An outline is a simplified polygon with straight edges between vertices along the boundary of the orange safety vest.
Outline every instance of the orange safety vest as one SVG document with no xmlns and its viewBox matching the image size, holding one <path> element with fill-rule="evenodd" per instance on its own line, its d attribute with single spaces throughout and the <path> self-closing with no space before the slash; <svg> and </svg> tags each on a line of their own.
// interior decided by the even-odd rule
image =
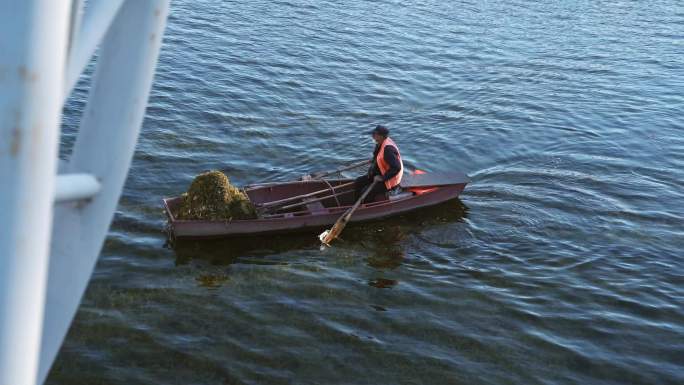
<svg viewBox="0 0 684 385">
<path fill-rule="evenodd" d="M 384 160 L 384 150 L 386 145 L 396 147 L 400 165 L 400 171 L 392 178 L 384 182 L 388 191 L 395 187 L 399 185 L 402 179 L 404 169 L 402 160 L 399 151 L 398 147 L 391 138 L 387 137 L 382 143 L 376 157 L 377 164 L 380 171 L 383 176 L 389 171 L 390 167 Z"/>
</svg>

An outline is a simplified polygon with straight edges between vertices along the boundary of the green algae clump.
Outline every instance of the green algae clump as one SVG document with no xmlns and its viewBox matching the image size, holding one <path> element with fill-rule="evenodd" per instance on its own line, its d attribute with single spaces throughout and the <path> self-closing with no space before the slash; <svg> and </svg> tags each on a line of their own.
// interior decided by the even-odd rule
<svg viewBox="0 0 684 385">
<path fill-rule="evenodd" d="M 183 199 L 178 215 L 179 220 L 224 220 L 228 221 L 234 219 L 256 219 L 256 211 L 246 194 L 234 186 L 230 184 L 228 177 L 220 171 L 209 171 L 199 175 L 193 180 L 187 193 L 182 195 Z"/>
</svg>

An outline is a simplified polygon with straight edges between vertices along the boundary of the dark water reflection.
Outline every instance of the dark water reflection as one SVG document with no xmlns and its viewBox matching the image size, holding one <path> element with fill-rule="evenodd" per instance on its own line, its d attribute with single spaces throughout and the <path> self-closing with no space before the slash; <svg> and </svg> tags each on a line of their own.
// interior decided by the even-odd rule
<svg viewBox="0 0 684 385">
<path fill-rule="evenodd" d="M 151 100 L 127 183 L 95 274 L 47 383 L 61 384 L 684 384 L 684 135 L 684 57 L 682 53 L 684 15 L 681 0 L 604 2 L 586 0 L 551 2 L 514 1 L 238 1 L 174 0 Z M 289 180 L 313 170 L 325 170 L 368 155 L 373 145 L 363 132 L 376 123 L 389 124 L 407 162 L 428 171 L 465 170 L 474 179 L 457 201 L 407 217 L 350 226 L 336 246 L 320 252 L 316 234 L 249 240 L 188 243 L 166 248 L 161 199 L 186 190 L 194 175 L 208 169 L 223 169 L 238 186 L 268 180 Z M 88 86 L 82 83 L 65 107 L 63 156 L 68 156 Z"/>
<path fill-rule="evenodd" d="M 459 198 L 436 206 L 384 220 L 349 225 L 337 243 L 361 246 L 368 252 L 367 264 L 375 269 L 391 269 L 400 266 L 405 257 L 404 242 L 408 235 L 437 224 L 462 221 L 467 217 L 467 207 Z M 265 237 L 244 237 L 228 239 L 193 240 L 175 240 L 167 239 L 165 246 L 174 251 L 177 266 L 192 263 L 207 263 L 213 265 L 227 265 L 235 263 L 260 264 L 283 264 L 288 262 L 279 259 L 273 260 L 268 256 L 276 256 L 299 250 L 320 250 L 320 243 L 315 232 L 285 234 Z"/>
</svg>

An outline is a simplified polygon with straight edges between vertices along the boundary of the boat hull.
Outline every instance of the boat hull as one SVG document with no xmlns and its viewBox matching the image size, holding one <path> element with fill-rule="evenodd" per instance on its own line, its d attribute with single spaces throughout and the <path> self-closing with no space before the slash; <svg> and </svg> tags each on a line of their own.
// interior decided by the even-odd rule
<svg viewBox="0 0 684 385">
<path fill-rule="evenodd" d="M 179 239 L 223 238 L 243 236 L 254 236 L 312 231 L 324 229 L 334 224 L 348 207 L 339 207 L 329 208 L 324 211 L 295 216 L 272 218 L 263 218 L 251 220 L 218 221 L 194 220 L 178 220 L 173 214 L 181 202 L 181 197 L 163 199 L 169 223 L 169 230 L 170 236 Z M 395 200 L 388 200 L 361 205 L 354 214 L 350 222 L 354 223 L 381 219 L 435 205 L 457 198 L 465 188 L 466 183 L 451 185 L 436 187 L 431 191 Z"/>
</svg>

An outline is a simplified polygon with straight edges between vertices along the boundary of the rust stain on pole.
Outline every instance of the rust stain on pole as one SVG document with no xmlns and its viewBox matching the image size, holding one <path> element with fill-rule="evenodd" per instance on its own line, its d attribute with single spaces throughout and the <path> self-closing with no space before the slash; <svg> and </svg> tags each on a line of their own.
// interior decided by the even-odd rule
<svg viewBox="0 0 684 385">
<path fill-rule="evenodd" d="M 18 153 L 21 145 L 22 133 L 20 128 L 19 127 L 15 127 L 12 131 L 10 150 L 11 157 L 12 156 L 16 156 Z"/>
<path fill-rule="evenodd" d="M 21 79 L 28 82 L 35 82 L 38 80 L 39 76 L 37 73 L 29 71 L 25 66 L 20 66 L 18 70 L 18 73 Z"/>
</svg>

